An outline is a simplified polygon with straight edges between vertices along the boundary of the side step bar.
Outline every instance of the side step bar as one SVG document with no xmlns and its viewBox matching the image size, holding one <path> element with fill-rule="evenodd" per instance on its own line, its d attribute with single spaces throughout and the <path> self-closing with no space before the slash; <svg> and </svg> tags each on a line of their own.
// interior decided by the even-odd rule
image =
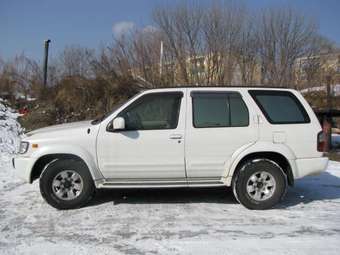
<svg viewBox="0 0 340 255">
<path fill-rule="evenodd" d="M 168 188 L 189 187 L 213 187 L 226 186 L 226 184 L 222 182 L 220 178 L 212 179 L 199 179 L 195 178 L 195 180 L 154 180 L 149 180 L 127 179 L 103 179 L 95 181 L 96 188 Z"/>
</svg>

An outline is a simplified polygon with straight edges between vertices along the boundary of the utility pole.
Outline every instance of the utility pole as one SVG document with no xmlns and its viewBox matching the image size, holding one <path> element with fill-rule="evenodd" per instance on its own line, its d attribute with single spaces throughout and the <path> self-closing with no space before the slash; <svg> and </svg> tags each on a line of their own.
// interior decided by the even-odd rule
<svg viewBox="0 0 340 255">
<path fill-rule="evenodd" d="M 331 137 L 332 117 L 331 113 L 332 105 L 332 100 L 331 81 L 331 75 L 327 75 L 326 78 L 326 85 L 327 109 L 327 113 L 325 117 L 324 116 L 323 126 L 325 137 L 325 146 L 324 150 L 327 152 L 329 152 L 331 148 Z"/>
<path fill-rule="evenodd" d="M 163 61 L 163 56 L 164 52 L 163 47 L 163 41 L 161 41 L 160 48 L 160 56 L 159 71 L 160 77 L 162 77 Z"/>
<path fill-rule="evenodd" d="M 46 89 L 47 83 L 47 74 L 48 62 L 48 58 L 49 44 L 51 41 L 52 40 L 48 39 L 44 41 L 44 57 L 43 74 L 43 85 L 44 87 L 42 88 Z"/>
<path fill-rule="evenodd" d="M 331 75 L 327 75 L 326 78 L 327 94 L 327 110 L 330 111 L 332 107 L 332 98 L 331 83 Z"/>
</svg>

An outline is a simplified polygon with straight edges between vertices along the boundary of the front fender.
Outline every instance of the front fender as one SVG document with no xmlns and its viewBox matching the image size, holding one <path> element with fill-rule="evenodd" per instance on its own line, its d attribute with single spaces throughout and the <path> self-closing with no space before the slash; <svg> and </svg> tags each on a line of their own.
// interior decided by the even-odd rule
<svg viewBox="0 0 340 255">
<path fill-rule="evenodd" d="M 69 154 L 74 155 L 82 159 L 88 167 L 89 170 L 93 179 L 95 180 L 102 179 L 103 177 L 97 166 L 95 156 L 85 149 L 79 146 L 73 145 L 55 145 L 51 146 L 42 146 L 44 147 L 38 149 L 31 154 L 31 157 L 35 159 L 34 163 L 42 157 L 47 155 L 54 154 Z"/>
</svg>

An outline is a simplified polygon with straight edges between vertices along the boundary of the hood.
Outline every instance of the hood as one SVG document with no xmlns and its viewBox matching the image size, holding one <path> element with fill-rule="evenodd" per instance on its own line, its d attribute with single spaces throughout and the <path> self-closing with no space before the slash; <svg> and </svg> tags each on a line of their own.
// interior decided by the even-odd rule
<svg viewBox="0 0 340 255">
<path fill-rule="evenodd" d="M 81 121 L 79 122 L 75 122 L 62 124 L 50 126 L 43 128 L 39 128 L 41 129 L 34 130 L 26 134 L 27 137 L 29 137 L 33 135 L 48 133 L 58 131 L 70 131 L 76 129 L 83 129 L 93 127 L 93 125 L 91 125 L 91 121 Z"/>
</svg>

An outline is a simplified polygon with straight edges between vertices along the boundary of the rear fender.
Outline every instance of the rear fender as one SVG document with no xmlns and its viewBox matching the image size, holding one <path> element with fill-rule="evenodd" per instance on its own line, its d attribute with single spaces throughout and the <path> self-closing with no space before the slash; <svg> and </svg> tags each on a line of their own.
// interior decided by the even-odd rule
<svg viewBox="0 0 340 255">
<path fill-rule="evenodd" d="M 223 177 L 223 181 L 229 186 L 230 186 L 232 178 L 236 170 L 238 165 L 242 160 L 244 158 L 248 155 L 255 153 L 259 153 L 274 152 L 280 154 L 285 157 L 290 165 L 293 175 L 296 176 L 296 165 L 295 161 L 296 157 L 292 150 L 284 144 L 274 144 L 270 142 L 258 142 L 241 150 L 236 151 L 232 156 L 230 161 L 229 168 L 226 168 Z"/>
</svg>

